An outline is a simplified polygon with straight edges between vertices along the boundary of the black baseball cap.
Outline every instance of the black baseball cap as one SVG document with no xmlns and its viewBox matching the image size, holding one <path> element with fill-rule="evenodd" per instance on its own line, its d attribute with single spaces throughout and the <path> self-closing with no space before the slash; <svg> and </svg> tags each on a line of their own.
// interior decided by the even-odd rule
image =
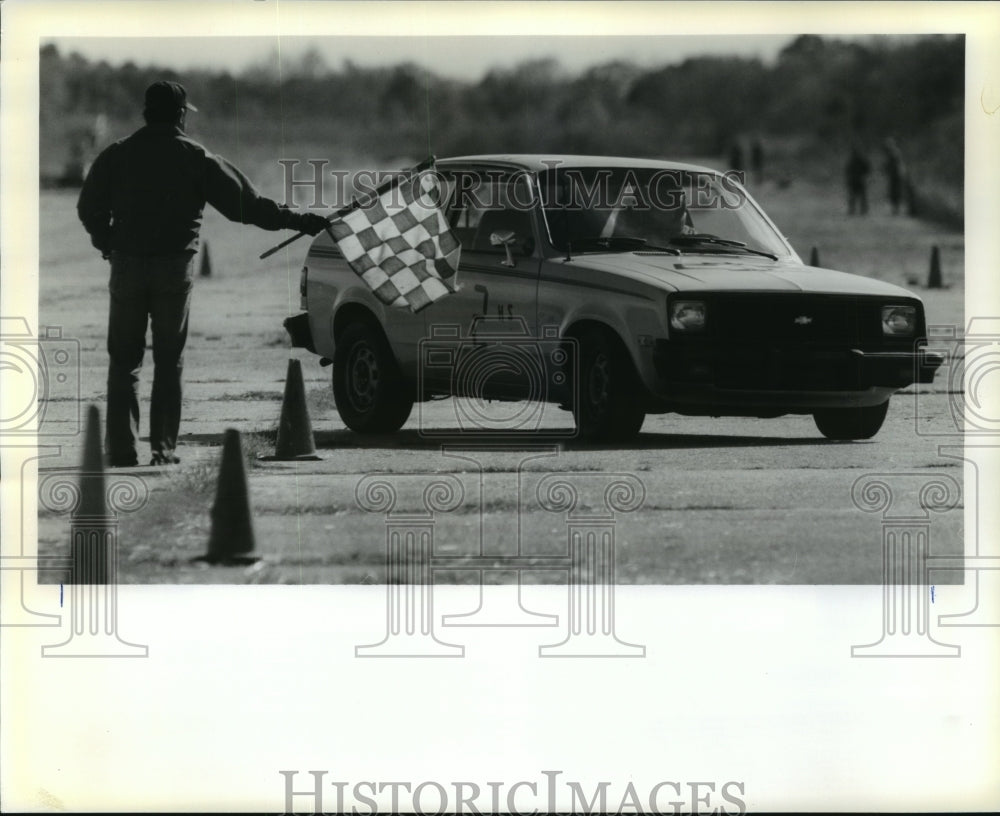
<svg viewBox="0 0 1000 816">
<path fill-rule="evenodd" d="M 188 101 L 185 88 L 181 84 L 170 81 L 157 81 L 150 85 L 145 92 L 145 106 L 147 110 L 166 110 L 170 111 L 186 109 L 197 112 L 197 108 Z"/>
</svg>

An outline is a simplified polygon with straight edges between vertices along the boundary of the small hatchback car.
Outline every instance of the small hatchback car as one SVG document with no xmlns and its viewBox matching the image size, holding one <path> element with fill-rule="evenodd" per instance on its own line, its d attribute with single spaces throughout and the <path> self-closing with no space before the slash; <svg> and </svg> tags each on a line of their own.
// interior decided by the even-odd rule
<svg viewBox="0 0 1000 816">
<path fill-rule="evenodd" d="M 315 238 L 300 280 L 304 314 L 289 320 L 294 341 L 332 362 L 334 398 L 344 423 L 358 432 L 391 432 L 404 425 L 415 402 L 448 396 L 552 402 L 573 411 L 577 431 L 584 439 L 622 441 L 637 434 L 647 413 L 773 417 L 791 413 L 812 415 L 821 434 L 834 439 L 869 439 L 881 429 L 892 393 L 915 382 L 931 382 L 941 360 L 923 351 L 925 320 L 921 300 L 903 289 L 878 280 L 805 265 L 735 176 L 696 166 L 652 160 L 570 156 L 492 155 L 437 160 L 446 217 L 462 247 L 457 290 L 417 313 L 383 305 L 348 266 L 328 234 Z"/>
</svg>

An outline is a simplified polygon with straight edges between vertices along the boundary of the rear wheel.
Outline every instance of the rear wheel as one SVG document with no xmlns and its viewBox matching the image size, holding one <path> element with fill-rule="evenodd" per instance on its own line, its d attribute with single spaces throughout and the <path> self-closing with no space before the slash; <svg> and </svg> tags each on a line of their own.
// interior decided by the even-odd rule
<svg viewBox="0 0 1000 816">
<path fill-rule="evenodd" d="M 346 328 L 337 342 L 333 363 L 333 393 L 339 414 L 348 427 L 359 433 L 384 433 L 396 431 L 405 423 L 413 407 L 413 395 L 406 387 L 387 341 L 380 331 L 366 323 L 354 323 Z"/>
<path fill-rule="evenodd" d="M 592 329 L 579 338 L 579 382 L 573 389 L 574 416 L 579 436 L 587 441 L 629 441 L 637 435 L 646 416 L 641 406 L 638 382 L 631 362 L 625 350 L 604 331 Z"/>
<path fill-rule="evenodd" d="M 879 405 L 863 407 L 826 409 L 816 411 L 813 416 L 817 427 L 824 436 L 831 439 L 842 440 L 868 439 L 874 437 L 882 426 L 887 414 L 889 400 Z"/>
</svg>

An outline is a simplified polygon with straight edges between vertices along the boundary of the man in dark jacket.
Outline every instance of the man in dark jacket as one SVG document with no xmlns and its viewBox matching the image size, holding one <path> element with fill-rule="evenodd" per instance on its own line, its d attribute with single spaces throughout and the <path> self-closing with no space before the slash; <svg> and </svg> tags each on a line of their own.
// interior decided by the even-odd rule
<svg viewBox="0 0 1000 816">
<path fill-rule="evenodd" d="M 108 343 L 109 365 L 105 447 L 111 467 L 138 465 L 137 444 L 139 429 L 138 383 L 146 342 L 147 321 L 151 323 L 154 367 L 149 434 L 153 465 L 179 462 L 175 454 L 181 411 L 183 352 L 186 341 L 191 290 L 203 210 L 207 202 L 231 220 L 269 230 L 290 229 L 315 235 L 327 226 L 326 218 L 313 213 L 296 213 L 261 195 L 238 169 L 184 134 L 186 112 L 197 110 L 187 101 L 185 88 L 176 82 L 154 82 L 145 92 L 144 128 L 108 147 L 96 158 L 84 183 L 78 202 L 78 214 L 94 245 L 111 264 Z"/>
</svg>

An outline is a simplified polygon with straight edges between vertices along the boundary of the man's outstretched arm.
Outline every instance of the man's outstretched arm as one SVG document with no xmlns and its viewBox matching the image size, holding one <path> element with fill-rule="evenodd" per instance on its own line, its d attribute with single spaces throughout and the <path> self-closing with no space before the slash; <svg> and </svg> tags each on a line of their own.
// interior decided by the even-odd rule
<svg viewBox="0 0 1000 816">
<path fill-rule="evenodd" d="M 323 230 L 328 224 L 327 220 L 318 214 L 296 212 L 260 194 L 249 179 L 239 169 L 220 156 L 206 156 L 207 165 L 206 180 L 206 200 L 228 219 L 241 223 L 254 225 L 267 230 L 291 229 L 314 235 Z"/>
</svg>

